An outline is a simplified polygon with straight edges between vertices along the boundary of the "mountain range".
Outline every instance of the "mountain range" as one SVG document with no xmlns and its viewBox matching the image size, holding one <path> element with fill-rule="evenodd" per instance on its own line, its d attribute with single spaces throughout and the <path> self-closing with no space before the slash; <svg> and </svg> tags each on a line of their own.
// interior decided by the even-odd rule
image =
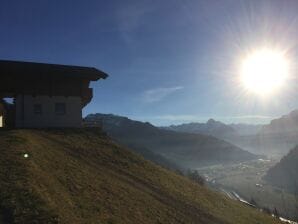
<svg viewBox="0 0 298 224">
<path fill-rule="evenodd" d="M 298 110 L 294 110 L 288 114 L 284 115 L 277 119 L 273 119 L 269 124 L 265 125 L 239 124 L 225 124 L 219 121 L 212 119 L 209 120 L 205 123 L 192 123 L 162 127 L 164 129 L 178 131 L 178 132 L 195 133 L 210 135 L 229 142 L 243 149 L 255 154 L 266 155 L 270 157 L 275 157 L 280 158 L 288 153 L 291 148 L 295 147 L 298 143 Z"/>
<path fill-rule="evenodd" d="M 201 166 L 223 163 L 238 162 L 249 160 L 258 158 L 257 156 L 223 140 L 218 139 L 212 136 L 180 132 L 162 129 L 156 127 L 151 124 L 132 120 L 124 117 L 108 114 L 90 114 L 84 119 L 87 124 L 99 124 L 107 134 L 119 142 L 137 151 L 140 149 L 146 149 L 165 158 L 183 168 L 193 168 Z"/>
<path fill-rule="evenodd" d="M 263 125 L 247 124 L 238 123 L 240 124 L 226 124 L 222 122 L 213 119 L 209 119 L 206 123 L 197 123 L 197 122 L 181 124 L 182 125 L 173 125 L 165 127 L 160 127 L 163 129 L 170 130 L 178 132 L 191 133 L 196 133 L 213 136 L 219 139 L 221 139 L 231 143 L 236 146 L 252 153 L 262 155 L 266 155 L 266 151 L 261 148 L 258 143 L 260 142 L 258 136 L 259 133 L 262 129 Z"/>
<path fill-rule="evenodd" d="M 171 130 L 181 132 L 192 133 L 196 133 L 208 135 L 212 135 L 212 136 L 224 139 L 228 139 L 233 136 L 254 135 L 258 133 L 261 129 L 262 125 L 244 124 L 238 123 L 240 124 L 226 124 L 222 122 L 214 120 L 215 119 L 210 119 L 205 123 L 201 123 L 195 122 L 182 124 L 178 125 L 173 125 L 164 127 L 160 127 L 167 130 Z"/>
<path fill-rule="evenodd" d="M 226 136 L 235 135 L 236 133 L 235 129 L 221 122 L 217 121 L 213 119 L 209 119 L 206 123 L 190 123 L 178 125 L 173 125 L 166 127 L 162 127 L 163 129 L 181 132 L 198 134 L 211 135 L 216 137 L 220 137 L 222 138 Z"/>
</svg>

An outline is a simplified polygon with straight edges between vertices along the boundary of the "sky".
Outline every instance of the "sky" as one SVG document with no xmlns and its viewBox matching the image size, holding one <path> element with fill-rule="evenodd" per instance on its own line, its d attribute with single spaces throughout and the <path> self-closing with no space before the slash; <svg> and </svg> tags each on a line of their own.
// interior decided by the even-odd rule
<svg viewBox="0 0 298 224">
<path fill-rule="evenodd" d="M 83 111 L 84 115 L 91 113 L 111 113 L 150 122 L 156 125 L 164 125 L 194 122 L 204 122 L 211 118 L 228 123 L 267 123 L 271 120 L 298 108 L 298 88 L 296 79 L 298 59 L 298 0 L 292 0 L 124 0 L 88 0 L 84 1 L 72 0 L 41 0 L 11 1 L 2 0 L 0 10 L 0 59 L 75 65 L 95 67 L 109 74 L 108 79 L 92 83 L 94 90 L 93 100 Z M 284 51 L 291 62 L 291 78 L 283 90 L 265 99 L 244 91 L 237 81 L 241 60 L 247 52 L 264 46 Z"/>
</svg>

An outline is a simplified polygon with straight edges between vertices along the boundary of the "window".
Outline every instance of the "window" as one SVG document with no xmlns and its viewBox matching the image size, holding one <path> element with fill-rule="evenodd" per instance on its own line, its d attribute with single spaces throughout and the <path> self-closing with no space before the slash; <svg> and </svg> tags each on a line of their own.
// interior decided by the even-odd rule
<svg viewBox="0 0 298 224">
<path fill-rule="evenodd" d="M 65 103 L 56 103 L 55 106 L 55 114 L 58 115 L 65 115 L 66 113 L 66 107 Z"/>
<path fill-rule="evenodd" d="M 0 127 L 1 129 L 4 125 L 3 124 L 3 116 L 0 116 Z"/>
<path fill-rule="evenodd" d="M 42 105 L 40 104 L 34 104 L 34 114 L 39 115 L 43 114 L 42 113 Z"/>
</svg>

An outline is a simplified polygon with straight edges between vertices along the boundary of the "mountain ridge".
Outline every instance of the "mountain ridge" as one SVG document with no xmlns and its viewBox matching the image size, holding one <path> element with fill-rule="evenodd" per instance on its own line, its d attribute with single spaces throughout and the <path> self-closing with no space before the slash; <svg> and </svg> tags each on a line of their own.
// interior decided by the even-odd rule
<svg viewBox="0 0 298 224">
<path fill-rule="evenodd" d="M 211 118 L 206 123 L 202 123 L 194 122 L 177 125 L 173 125 L 166 127 L 160 127 L 167 130 L 171 130 L 181 132 L 191 133 L 200 134 L 211 135 L 215 137 L 220 137 L 220 138 L 231 135 L 235 135 L 236 131 L 231 127 L 219 121 L 217 121 Z"/>
<path fill-rule="evenodd" d="M 113 138 L 123 144 L 132 148 L 146 148 L 155 153 L 159 154 L 182 167 L 188 168 L 213 164 L 232 162 L 238 162 L 257 158 L 258 157 L 237 147 L 223 140 L 220 140 L 214 137 L 200 134 L 185 133 L 168 130 L 164 130 L 154 126 L 147 122 L 134 121 L 124 117 L 106 114 L 90 114 L 84 120 L 89 124 L 98 124 Z"/>
<path fill-rule="evenodd" d="M 289 113 L 280 117 L 281 118 L 273 119 L 268 125 L 264 125 L 262 130 L 260 134 L 282 133 L 293 132 L 297 132 L 298 134 L 298 110 L 294 110 Z"/>
<path fill-rule="evenodd" d="M 258 133 L 263 125 L 262 125 L 239 123 L 226 124 L 220 121 L 217 121 L 211 118 L 205 123 L 194 122 L 188 123 L 182 123 L 184 124 L 166 126 L 160 127 L 164 129 L 190 133 L 197 133 L 210 135 L 223 139 L 227 139 L 230 137 L 248 135 L 254 135 Z"/>
<path fill-rule="evenodd" d="M 297 175 L 298 165 L 298 146 L 295 147 L 289 151 L 289 153 L 282 158 L 279 163 L 276 164 L 276 165 L 269 169 L 264 179 L 268 181 L 275 186 L 276 186 L 297 195 L 298 193 L 298 179 Z"/>
</svg>

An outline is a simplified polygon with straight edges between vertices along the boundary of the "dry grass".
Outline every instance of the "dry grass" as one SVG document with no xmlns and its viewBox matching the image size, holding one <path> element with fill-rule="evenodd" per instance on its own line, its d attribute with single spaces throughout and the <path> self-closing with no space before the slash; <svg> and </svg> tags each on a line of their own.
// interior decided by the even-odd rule
<svg viewBox="0 0 298 224">
<path fill-rule="evenodd" d="M 1 218 L 7 222 L 18 223 L 122 223 L 161 223 L 165 224 L 184 223 L 209 223 L 265 224 L 279 223 L 278 221 L 254 209 L 230 200 L 225 197 L 196 184 L 181 176 L 153 164 L 114 143 L 97 129 L 74 129 L 72 130 L 26 130 L 6 131 L 0 132 L 0 148 L 1 152 L 0 163 L 0 193 L 0 204 Z M 22 156 L 28 152 L 28 159 Z"/>
</svg>

